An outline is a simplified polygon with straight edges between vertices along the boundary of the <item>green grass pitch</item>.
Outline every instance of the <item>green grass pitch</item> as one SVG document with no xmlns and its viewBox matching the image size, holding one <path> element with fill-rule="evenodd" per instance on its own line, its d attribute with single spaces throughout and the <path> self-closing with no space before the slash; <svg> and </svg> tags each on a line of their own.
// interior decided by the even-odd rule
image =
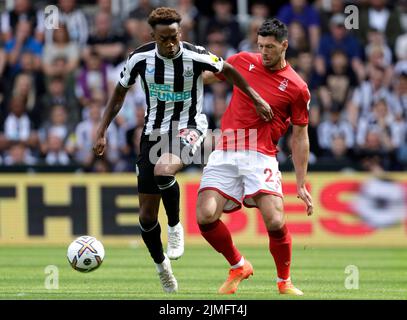
<svg viewBox="0 0 407 320">
<path fill-rule="evenodd" d="M 218 288 L 226 278 L 228 267 L 222 256 L 210 248 L 196 245 L 186 247 L 186 252 L 181 259 L 172 263 L 173 269 L 179 284 L 179 292 L 173 295 L 163 294 L 154 267 L 145 247 L 132 248 L 128 246 L 105 246 L 106 256 L 102 265 L 98 270 L 85 274 L 73 270 L 66 260 L 66 247 L 26 246 L 0 246 L 0 299 L 184 299 L 366 299 L 407 299 L 407 249 L 398 248 L 313 248 L 293 247 L 292 277 L 296 285 L 306 293 L 303 297 L 294 297 L 280 296 L 277 292 L 275 282 L 275 267 L 266 247 L 256 247 L 240 246 L 240 250 L 254 265 L 254 276 L 242 283 L 236 295 L 228 296 L 220 296 L 216 293 Z M 46 276 L 44 270 L 47 265 L 56 265 L 59 271 L 59 290 L 46 290 L 44 284 Z M 359 289 L 345 289 L 345 278 L 350 275 L 344 272 L 348 265 L 357 266 L 359 273 Z"/>
</svg>

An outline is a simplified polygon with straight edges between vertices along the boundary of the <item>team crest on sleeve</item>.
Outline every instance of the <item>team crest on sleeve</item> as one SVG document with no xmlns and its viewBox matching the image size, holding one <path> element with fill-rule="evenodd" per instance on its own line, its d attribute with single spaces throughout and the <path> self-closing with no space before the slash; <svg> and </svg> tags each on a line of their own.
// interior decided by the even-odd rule
<svg viewBox="0 0 407 320">
<path fill-rule="evenodd" d="M 287 89 L 288 85 L 288 79 L 284 79 L 283 82 L 282 80 L 278 88 L 279 90 L 284 91 Z"/>
</svg>

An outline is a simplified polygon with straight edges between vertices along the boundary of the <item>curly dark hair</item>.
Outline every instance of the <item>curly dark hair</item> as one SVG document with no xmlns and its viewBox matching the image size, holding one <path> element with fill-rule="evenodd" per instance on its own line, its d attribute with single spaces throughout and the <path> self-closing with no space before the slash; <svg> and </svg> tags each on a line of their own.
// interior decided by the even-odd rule
<svg viewBox="0 0 407 320">
<path fill-rule="evenodd" d="M 279 20 L 275 18 L 271 19 L 269 19 L 265 20 L 259 29 L 257 33 L 259 35 L 264 37 L 269 36 L 274 36 L 277 41 L 281 42 L 284 40 L 288 39 L 288 29 L 286 25 L 282 22 Z"/>
<path fill-rule="evenodd" d="M 179 24 L 180 23 L 182 19 L 179 13 L 174 9 L 167 7 L 159 7 L 152 11 L 148 18 L 148 22 L 153 29 L 157 24 L 171 25 L 169 24 L 171 24 L 175 22 Z"/>
</svg>

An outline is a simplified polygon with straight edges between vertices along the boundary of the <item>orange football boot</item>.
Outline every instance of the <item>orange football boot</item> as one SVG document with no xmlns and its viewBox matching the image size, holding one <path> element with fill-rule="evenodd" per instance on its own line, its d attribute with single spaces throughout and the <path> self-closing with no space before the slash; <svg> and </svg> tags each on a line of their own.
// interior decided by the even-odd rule
<svg viewBox="0 0 407 320">
<path fill-rule="evenodd" d="M 253 268 L 250 262 L 246 260 L 243 266 L 235 269 L 230 269 L 229 271 L 229 275 L 227 279 L 223 284 L 218 291 L 218 293 L 223 294 L 233 294 L 237 291 L 238 287 L 238 286 L 242 280 L 249 278 L 249 276 L 253 275 Z"/>
<path fill-rule="evenodd" d="M 299 296 L 303 295 L 303 292 L 294 286 L 290 279 L 285 281 L 282 281 L 277 283 L 278 289 L 280 294 L 296 295 Z"/>
</svg>

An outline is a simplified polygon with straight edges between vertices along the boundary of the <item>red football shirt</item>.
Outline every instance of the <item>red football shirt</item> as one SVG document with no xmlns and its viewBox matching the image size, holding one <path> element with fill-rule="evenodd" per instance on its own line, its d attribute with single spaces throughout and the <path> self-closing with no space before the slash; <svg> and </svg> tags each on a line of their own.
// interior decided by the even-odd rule
<svg viewBox="0 0 407 320">
<path fill-rule="evenodd" d="M 246 80 L 253 89 L 257 91 L 264 100 L 270 104 L 274 115 L 272 121 L 266 122 L 257 115 L 255 107 L 251 99 L 234 85 L 231 101 L 221 120 L 221 128 L 223 136 L 216 149 L 229 150 L 254 150 L 273 157 L 278 152 L 276 146 L 280 137 L 285 134 L 290 122 L 295 125 L 308 125 L 308 113 L 310 94 L 307 85 L 288 63 L 283 69 L 272 71 L 263 66 L 260 54 L 245 52 L 241 52 L 226 59 Z M 222 75 L 217 76 L 224 79 Z"/>
</svg>

